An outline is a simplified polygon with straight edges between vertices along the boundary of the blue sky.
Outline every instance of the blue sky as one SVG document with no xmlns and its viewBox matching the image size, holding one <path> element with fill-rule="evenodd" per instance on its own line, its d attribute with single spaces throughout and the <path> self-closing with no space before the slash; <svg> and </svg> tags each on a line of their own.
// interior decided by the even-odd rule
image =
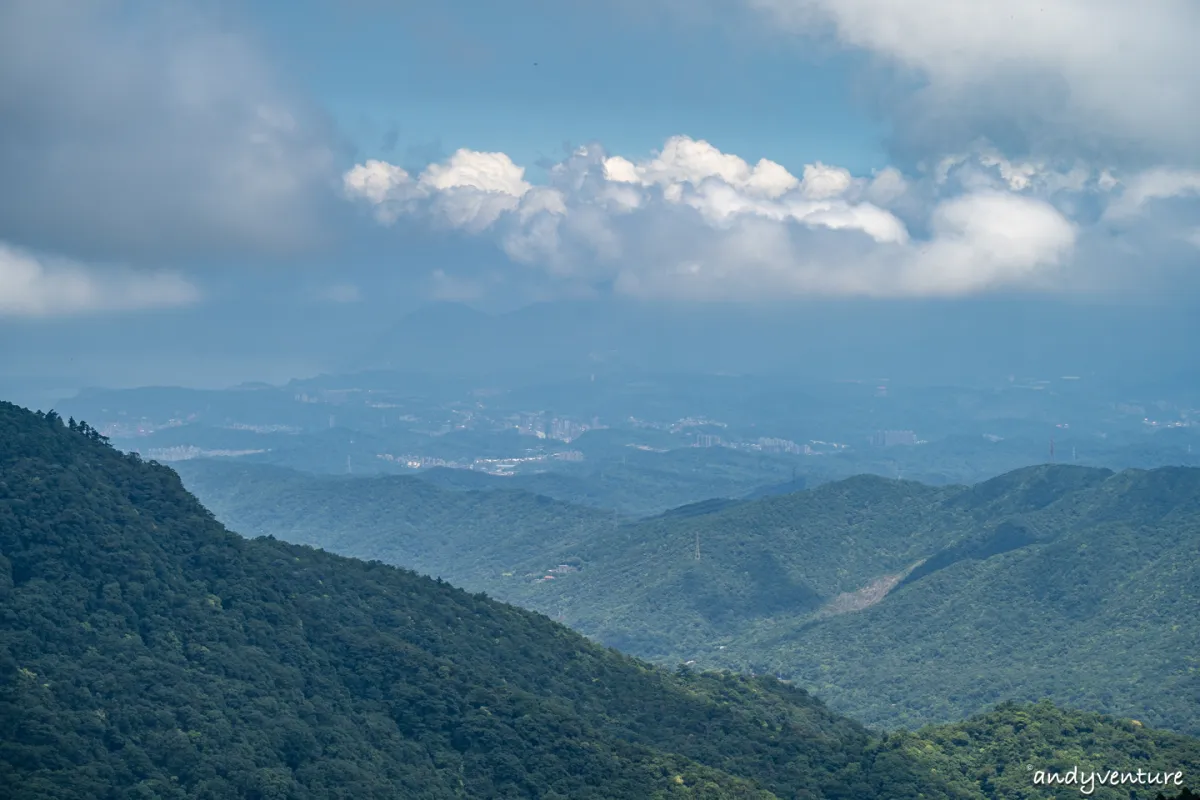
<svg viewBox="0 0 1200 800">
<path fill-rule="evenodd" d="M 1200 48 L 1200 6 L 1183 0 L 1012 0 L 1002 4 L 931 0 L 521 0 L 513 2 L 375 0 L 199 3 L 186 0 L 13 0 L 0 10 L 0 334 L 61 340 L 63 330 L 110 330 L 175 313 L 197 342 L 215 325 L 226 331 L 300 316 L 322 304 L 365 327 L 431 300 L 454 300 L 491 308 L 581 298 L 708 305 L 804 302 L 832 298 L 970 301 L 1004 293 L 1101 304 L 1189 302 L 1200 293 Z"/>
<path fill-rule="evenodd" d="M 597 3 L 551 3 L 526 0 L 504 4 L 462 0 L 428 5 L 379 3 L 345 6 L 321 0 L 284 4 L 259 0 L 246 11 L 247 21 L 321 104 L 335 116 L 341 129 L 367 157 L 404 156 L 419 160 L 432 149 L 502 150 L 524 165 L 563 157 L 563 143 L 602 142 L 615 152 L 647 154 L 682 132 L 755 160 L 767 156 L 795 168 L 815 159 L 838 163 L 860 172 L 886 165 L 881 122 L 855 92 L 855 70 L 863 59 L 848 53 L 762 45 L 728 30 L 735 19 L 720 18 L 672 27 L 670 20 L 645 18 L 620 7 L 605 10 Z"/>
</svg>

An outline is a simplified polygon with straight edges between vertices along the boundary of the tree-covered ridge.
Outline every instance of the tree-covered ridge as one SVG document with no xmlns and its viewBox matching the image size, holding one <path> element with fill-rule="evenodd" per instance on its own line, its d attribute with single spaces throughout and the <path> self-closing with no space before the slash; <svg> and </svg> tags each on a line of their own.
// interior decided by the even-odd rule
<svg viewBox="0 0 1200 800">
<path fill-rule="evenodd" d="M 1135 723 L 1054 709 L 1010 706 L 958 726 L 874 739 L 859 725 L 832 713 L 805 692 L 773 679 L 655 668 L 595 645 L 545 618 L 382 564 L 357 561 L 268 539 L 247 540 L 228 533 L 198 504 L 169 469 L 115 452 L 96 437 L 3 403 L 0 407 L 0 784 L 13 798 L 436 798 L 440 797 L 983 798 L 1045 797 L 1014 781 L 994 779 L 995 764 L 1075 756 L 1080 747 L 1108 769 L 1167 764 L 1193 776 L 1200 767 L 1196 740 L 1137 728 Z M 1017 729 L 1012 720 L 1022 714 L 1040 723 Z M 1149 800 L 1155 791 L 1124 795 Z"/>
<path fill-rule="evenodd" d="M 924 798 L 961 796 L 902 761 L 876 762 L 869 737 L 861 726 L 833 714 L 804 692 L 776 681 L 712 674 L 668 673 L 599 647 L 545 618 L 379 563 L 366 563 L 272 540 L 245 540 L 224 530 L 185 490 L 173 471 L 112 449 L 61 424 L 6 404 L 0 407 L 0 780 L 14 798 L 618 797 L 918 797 L 887 786 L 919 787 Z"/>
<path fill-rule="evenodd" d="M 292 541 L 317 545 L 344 554 L 402 565 L 556 615 L 562 613 L 584 631 L 650 657 L 688 655 L 692 647 L 662 623 L 688 630 L 688 640 L 711 641 L 743 626 L 744 621 L 782 611 L 811 612 L 829 598 L 883 572 L 901 570 L 954 538 L 958 529 L 973 524 L 965 513 L 957 514 L 957 528 L 947 530 L 943 501 L 957 491 L 863 476 L 803 492 L 738 504 L 716 513 L 668 515 L 638 523 L 621 522 L 609 514 L 547 500 L 522 492 L 441 492 L 412 478 L 329 478 L 262 466 L 212 462 L 181 467 L 184 477 L 226 524 L 248 535 L 267 533 Z M 560 585 L 538 579 L 563 562 L 586 566 Z M 646 633 L 636 644 L 626 636 L 632 628 Z"/>
<path fill-rule="evenodd" d="M 795 622 L 816 614 L 826 602 L 879 576 L 901 572 L 949 541 L 970 522 L 963 515 L 949 526 L 943 504 L 952 490 L 863 475 L 807 491 L 758 500 L 695 518 L 654 518 L 561 550 L 562 557 L 577 557 L 584 567 L 578 574 L 549 586 L 519 585 L 501 596 L 540 609 L 558 609 L 567 622 L 588 634 L 626 650 L 652 658 L 703 661 L 720 645 L 728 645 L 752 623 L 777 619 Z"/>
<path fill-rule="evenodd" d="M 909 755 L 921 765 L 922 771 L 937 775 L 969 791 L 980 790 L 992 797 L 1077 799 L 1082 796 L 1106 800 L 1127 800 L 1130 796 L 1159 797 L 1163 794 L 1187 800 L 1187 780 L 1195 781 L 1200 750 L 1195 739 L 1145 727 L 1139 720 L 1122 720 L 1091 713 L 1064 711 L 1045 701 L 1034 705 L 1001 704 L 995 710 L 958 723 L 931 727 L 887 737 L 882 747 Z"/>
<path fill-rule="evenodd" d="M 239 532 L 250 536 L 266 534 L 294 543 L 314 545 L 341 554 L 374 558 L 457 583 L 482 588 L 479 581 L 500 578 L 503 573 L 541 563 L 548 554 L 614 529 L 613 513 L 571 505 L 519 490 L 451 491 L 410 476 L 333 477 L 312 475 L 270 465 L 212 461 L 180 464 L 180 471 L 189 485 L 221 520 L 237 519 Z"/>
<path fill-rule="evenodd" d="M 1188 468 L 1112 471 L 1068 465 L 1023 468 L 970 487 L 941 487 L 863 476 L 699 514 L 669 515 L 636 523 L 620 523 L 514 493 L 502 514 L 498 500 L 449 494 L 428 499 L 423 535 L 454 542 L 449 560 L 423 560 L 418 567 L 471 588 L 550 614 L 598 640 L 652 660 L 781 675 L 814 692 L 834 708 L 874 726 L 898 727 L 957 720 L 1004 700 L 1050 698 L 1071 707 L 1108 712 L 1191 733 L 1200 733 L 1200 619 L 1200 470 Z M 303 485 L 271 480 L 234 482 L 212 469 L 203 488 L 220 503 L 221 518 L 238 530 L 245 519 L 265 521 L 268 531 L 331 547 L 345 554 L 410 565 L 412 549 L 396 521 L 416 517 L 403 511 L 407 495 L 378 482 L 373 495 L 327 478 L 304 477 Z M 470 516 L 453 508 L 468 503 L 487 525 L 448 527 L 437 521 Z M 561 562 L 578 570 L 548 573 Z"/>
<path fill-rule="evenodd" d="M 993 538 L 967 537 L 931 557 L 926 565 L 948 556 L 934 570 L 892 592 L 884 601 L 857 613 L 828 618 L 794 631 L 759 629 L 747 644 L 748 651 L 762 653 L 767 667 L 794 677 L 840 710 L 853 712 L 872 725 L 914 725 L 955 719 L 1001 700 L 1051 698 L 1070 707 L 1101 710 L 1193 734 L 1200 730 L 1200 623 L 1194 610 L 1200 606 L 1200 470 L 1168 469 L 1116 474 L 1086 491 L 1071 492 L 1035 512 L 993 520 L 985 530 Z"/>
</svg>

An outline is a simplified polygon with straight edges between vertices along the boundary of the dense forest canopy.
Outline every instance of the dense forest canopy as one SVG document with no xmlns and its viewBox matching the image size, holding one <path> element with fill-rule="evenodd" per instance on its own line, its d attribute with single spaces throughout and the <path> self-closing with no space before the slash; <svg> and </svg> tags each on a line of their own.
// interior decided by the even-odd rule
<svg viewBox="0 0 1200 800">
<path fill-rule="evenodd" d="M 184 469 L 185 480 L 228 526 L 247 534 L 266 533 L 348 555 L 399 564 L 550 615 L 603 643 L 670 666 L 679 663 L 784 676 L 825 699 L 831 707 L 874 726 L 893 728 L 959 720 L 1004 700 L 1050 698 L 1067 706 L 1128 716 L 1193 735 L 1200 734 L 1200 565 L 1200 468 L 1112 471 L 1066 464 L 1023 468 L 970 487 L 936 486 L 864 475 L 799 492 L 730 504 L 714 503 L 636 522 L 520 492 L 441 492 L 413 478 L 331 478 L 258 465 L 211 462 Z"/>
<path fill-rule="evenodd" d="M 1115 769 L 1200 771 L 1200 742 L 1123 720 L 1038 706 L 1007 706 L 958 726 L 876 738 L 858 724 L 832 713 L 806 692 L 774 679 L 656 668 L 595 644 L 546 618 L 377 562 L 362 562 L 270 539 L 247 540 L 228 532 L 185 490 L 174 471 L 113 450 L 87 427 L 3 404 L 0 408 L 0 783 L 13 798 L 381 798 L 408 797 L 1009 798 L 1032 796 L 1023 769 L 1033 761 L 1055 770 L 1073 761 Z M 1094 797 L 1130 797 L 1101 789 Z M 1154 797 L 1160 785 L 1135 796 Z"/>
</svg>

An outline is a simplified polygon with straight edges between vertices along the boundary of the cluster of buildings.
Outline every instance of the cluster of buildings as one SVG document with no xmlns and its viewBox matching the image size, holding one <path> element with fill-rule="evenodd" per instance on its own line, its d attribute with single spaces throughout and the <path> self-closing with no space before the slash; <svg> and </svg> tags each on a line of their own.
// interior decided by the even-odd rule
<svg viewBox="0 0 1200 800">
<path fill-rule="evenodd" d="M 153 448 L 142 451 L 137 451 L 143 458 L 164 463 L 183 461 L 200 458 L 238 457 L 261 454 L 268 451 L 261 449 L 232 450 L 228 449 L 204 449 L 189 445 L 183 445 L 165 448 Z"/>
<path fill-rule="evenodd" d="M 768 453 L 800 455 L 814 455 L 816 451 L 808 444 L 799 444 L 791 440 L 773 437 L 761 437 L 753 442 L 730 442 L 717 435 L 700 433 L 694 436 L 692 447 L 728 447 L 734 449 L 749 450 Z"/>
<path fill-rule="evenodd" d="M 173 418 L 164 423 L 156 423 L 146 419 L 128 422 L 124 421 L 103 423 L 98 429 L 101 434 L 112 439 L 143 437 L 150 435 L 158 431 L 180 427 L 195 419 L 194 413 L 186 420 Z"/>
<path fill-rule="evenodd" d="M 667 429 L 676 434 L 688 428 L 699 427 L 709 427 L 728 428 L 727 424 L 704 417 L 688 417 L 679 420 L 671 424 Z"/>
<path fill-rule="evenodd" d="M 396 455 L 384 453 L 375 456 L 379 459 L 391 463 L 397 463 L 412 469 L 432 468 L 436 467 L 457 468 L 470 468 L 471 465 L 440 458 L 416 455 Z"/>
<path fill-rule="evenodd" d="M 232 423 L 220 427 L 231 430 L 238 430 L 264 434 L 273 433 L 297 434 L 303 432 L 300 427 L 278 424 L 261 424 Z"/>
<path fill-rule="evenodd" d="M 584 454 L 576 449 L 559 452 L 508 458 L 477 458 L 470 460 L 450 460 L 437 457 L 407 454 L 399 455 L 387 453 L 376 454 L 376 459 L 414 469 L 426 469 L 439 467 L 453 469 L 465 469 L 483 472 L 494 475 L 506 476 L 514 474 L 516 470 L 525 465 L 552 460 L 575 462 L 584 461 Z"/>
<path fill-rule="evenodd" d="M 874 433 L 871 438 L 871 444 L 875 447 L 890 447 L 900 445 L 915 445 L 919 443 L 915 432 L 908 430 L 881 430 Z"/>
<path fill-rule="evenodd" d="M 573 441 L 585 432 L 602 428 L 598 419 L 594 417 L 590 422 L 581 422 L 563 418 L 553 417 L 543 414 L 522 414 L 517 417 L 515 426 L 520 434 L 532 436 L 541 439 L 547 439 L 565 442 Z"/>
<path fill-rule="evenodd" d="M 810 455 L 812 452 L 810 445 L 800 445 L 793 441 L 780 438 L 763 437 L 758 439 L 755 448 L 763 452 Z"/>
</svg>

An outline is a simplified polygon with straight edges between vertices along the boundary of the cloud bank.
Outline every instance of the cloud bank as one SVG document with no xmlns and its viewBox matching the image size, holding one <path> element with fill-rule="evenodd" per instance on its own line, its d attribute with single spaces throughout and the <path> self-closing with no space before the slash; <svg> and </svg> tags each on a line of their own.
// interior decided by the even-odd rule
<svg viewBox="0 0 1200 800">
<path fill-rule="evenodd" d="M 357 165 L 342 176 L 345 195 L 369 208 L 378 222 L 387 226 L 406 216 L 443 228 L 491 238 L 512 260 L 567 283 L 604 283 L 633 296 L 708 299 L 751 299 L 798 295 L 897 297 L 963 296 L 993 290 L 1088 291 L 1110 281 L 1129 254 L 1110 253 L 1106 262 L 1096 260 L 1096 243 L 1119 232 L 1137 234 L 1162 216 L 1162 203 L 1187 203 L 1200 187 L 1196 173 L 1163 168 L 1133 174 L 1122 182 L 1111 170 L 1033 161 L 1010 161 L 988 147 L 944 158 L 925 172 L 907 177 L 890 168 L 865 177 L 822 163 L 807 164 L 798 176 L 768 159 L 751 164 L 704 141 L 680 136 L 668 140 L 659 152 L 638 162 L 589 145 L 552 168 L 547 186 L 531 185 L 523 169 L 504 154 L 461 150 L 416 176 L 378 159 Z M 1195 255 L 1194 229 L 1184 227 L 1177 238 L 1179 255 Z"/>
<path fill-rule="evenodd" d="M 0 9 L 0 238 L 63 252 L 84 260 L 154 261 L 294 253 L 311 244 L 322 229 L 322 198 L 331 196 L 339 170 L 320 119 L 292 97 L 246 38 L 188 12 L 184 4 L 123 0 L 7 0 Z"/>
<path fill-rule="evenodd" d="M 1129 159 L 1143 166 L 1158 162 L 1196 165 L 1200 160 L 1194 132 L 1200 124 L 1200 51 L 1194 44 L 1200 25 L 1200 6 L 1190 0 L 1010 0 L 988 3 L 953 0 L 735 0 L 765 15 L 772 29 L 823 39 L 831 34 L 841 44 L 873 55 L 897 72 L 897 80 L 886 88 L 891 99 L 880 100 L 897 124 L 901 147 L 917 153 L 960 148 L 981 135 L 1003 144 L 1006 150 Z"/>
<path fill-rule="evenodd" d="M 93 311 L 127 311 L 190 305 L 199 299 L 200 292 L 181 275 L 169 272 L 150 272 L 121 269 L 94 270 L 67 260 L 42 256 L 0 242 L 0 316 L 31 318 L 58 316 Z"/>
<path fill-rule="evenodd" d="M 12 0 L 0 4 L 0 316 L 44 317 L 178 305 L 195 301 L 199 290 L 173 270 L 212 262 L 294 256 L 325 237 L 327 209 L 335 206 L 339 167 L 322 121 L 287 91 L 248 39 L 191 12 L 186 4 L 123 0 Z M 130 267 L 90 266 L 117 263 Z"/>
<path fill-rule="evenodd" d="M 133 0 L 10 0 L 0 10 L 0 316 L 38 317 L 186 304 L 201 294 L 177 269 L 296 256 L 334 233 L 359 245 L 340 217 L 347 199 L 367 210 L 373 222 L 421 238 L 423 231 L 493 243 L 502 263 L 476 267 L 452 255 L 433 263 L 393 258 L 411 239 L 363 257 L 363 261 L 419 263 L 434 297 L 479 298 L 504 283 L 555 296 L 580 296 L 598 288 L 644 298 L 748 301 L 803 296 L 954 297 L 1004 290 L 1056 292 L 1127 291 L 1159 274 L 1188 275 L 1200 255 L 1200 56 L 1192 34 L 1200 28 L 1200 6 L 1188 1 L 1022 0 L 993 5 L 926 0 L 708 0 L 709 8 L 750 7 L 776 31 L 827 38 L 873 55 L 895 79 L 887 109 L 910 156 L 867 176 L 817 161 L 790 169 L 771 159 L 749 161 L 693 136 L 674 136 L 652 155 L 612 154 L 599 145 L 578 148 L 537 183 L 506 153 L 462 149 L 414 174 L 385 160 L 365 160 L 344 171 L 321 117 L 292 94 L 247 38 L 187 12 L 185 4 Z M 362 300 L 358 283 L 337 277 L 318 296 L 332 303 Z"/>
</svg>

